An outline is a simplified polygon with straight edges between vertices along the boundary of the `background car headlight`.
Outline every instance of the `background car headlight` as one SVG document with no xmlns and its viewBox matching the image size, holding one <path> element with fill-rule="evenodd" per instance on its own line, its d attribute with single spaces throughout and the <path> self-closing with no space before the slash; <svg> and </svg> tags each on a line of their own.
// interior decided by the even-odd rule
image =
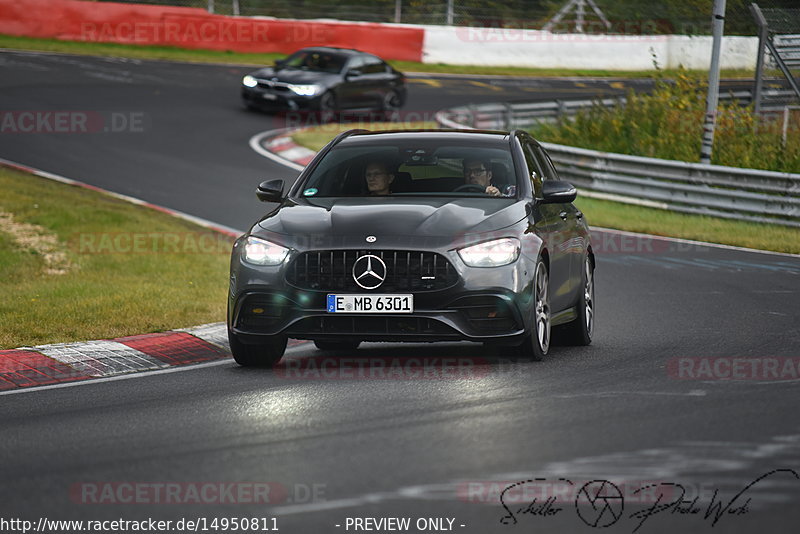
<svg viewBox="0 0 800 534">
<path fill-rule="evenodd" d="M 289 89 L 298 95 L 303 96 L 313 96 L 321 91 L 321 86 L 317 85 L 297 85 L 291 84 L 287 86 Z"/>
<path fill-rule="evenodd" d="M 251 75 L 247 75 L 243 78 L 242 82 L 244 86 L 252 88 L 252 87 L 256 87 L 258 83 L 256 79 L 252 76 Z"/>
<path fill-rule="evenodd" d="M 504 238 L 475 245 L 458 250 L 459 255 L 466 265 L 473 267 L 493 267 L 505 265 L 513 262 L 518 258 L 520 250 L 520 244 L 518 239 L 514 238 Z"/>
<path fill-rule="evenodd" d="M 246 262 L 258 265 L 278 265 L 282 263 L 286 257 L 289 251 L 288 249 L 265 240 L 254 237 L 248 237 L 246 241 L 243 254 L 243 258 Z"/>
</svg>

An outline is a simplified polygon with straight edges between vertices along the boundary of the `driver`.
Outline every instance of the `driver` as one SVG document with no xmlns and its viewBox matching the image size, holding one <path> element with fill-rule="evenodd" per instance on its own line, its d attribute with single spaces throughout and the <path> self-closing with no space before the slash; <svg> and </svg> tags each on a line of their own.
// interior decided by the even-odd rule
<svg viewBox="0 0 800 534">
<path fill-rule="evenodd" d="M 393 173 L 391 173 L 387 164 L 381 161 L 371 161 L 367 163 L 365 170 L 365 179 L 368 191 L 370 195 L 387 195 L 392 192 L 390 187 L 395 177 Z"/>
<path fill-rule="evenodd" d="M 500 196 L 501 192 L 497 187 L 491 184 L 492 173 L 490 163 L 487 161 L 475 158 L 468 158 L 463 160 L 463 172 L 465 180 L 465 184 L 471 184 L 483 187 L 486 194 L 493 196 Z"/>
</svg>

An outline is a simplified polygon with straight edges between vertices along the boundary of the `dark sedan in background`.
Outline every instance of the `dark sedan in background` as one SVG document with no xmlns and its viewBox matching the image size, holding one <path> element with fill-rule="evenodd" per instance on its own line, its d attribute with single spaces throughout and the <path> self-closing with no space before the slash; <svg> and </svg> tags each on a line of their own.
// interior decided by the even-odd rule
<svg viewBox="0 0 800 534">
<path fill-rule="evenodd" d="M 228 307 L 228 330 L 233 357 L 242 365 L 275 364 L 283 355 L 288 337 L 314 340 L 319 349 L 355 349 L 361 341 L 428 341 L 465 340 L 507 346 L 506 353 L 538 361 L 549 351 L 552 325 L 560 327 L 568 344 L 589 345 L 594 327 L 594 260 L 587 223 L 573 203 L 577 190 L 559 179 L 546 151 L 526 132 L 432 130 L 380 132 L 355 130 L 340 135 L 319 152 L 284 196 L 282 179 L 262 183 L 256 192 L 261 200 L 281 203 L 235 242 L 232 255 Z"/>
<path fill-rule="evenodd" d="M 387 113 L 396 112 L 406 101 L 405 76 L 376 56 L 356 50 L 328 47 L 315 47 L 299 50 L 283 60 L 277 61 L 274 67 L 265 67 L 247 75 L 242 79 L 241 95 L 245 106 L 270 111 L 313 111 L 328 113 L 344 110 L 361 109 L 377 110 Z"/>
</svg>

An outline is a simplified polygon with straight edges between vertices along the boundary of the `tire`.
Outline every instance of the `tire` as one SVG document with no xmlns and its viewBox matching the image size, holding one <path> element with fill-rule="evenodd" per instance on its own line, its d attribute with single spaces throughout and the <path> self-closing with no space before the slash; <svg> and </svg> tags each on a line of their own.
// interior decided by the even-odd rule
<svg viewBox="0 0 800 534">
<path fill-rule="evenodd" d="M 566 345 L 581 346 L 586 346 L 591 344 L 594 330 L 595 308 L 594 273 L 594 268 L 590 257 L 587 255 L 584 261 L 582 276 L 582 289 L 577 306 L 578 317 L 573 321 L 561 327 L 560 337 Z"/>
<path fill-rule="evenodd" d="M 549 274 L 544 261 L 540 258 L 537 263 L 534 280 L 533 297 L 533 321 L 530 332 L 521 345 L 517 349 L 517 356 L 521 359 L 531 361 L 542 361 L 549 350 L 551 338 L 551 319 L 549 297 Z"/>
<path fill-rule="evenodd" d="M 228 330 L 228 336 L 232 355 L 237 364 L 247 367 L 261 366 L 259 367 L 273 366 L 278 363 L 283 356 L 287 345 L 288 340 L 286 336 L 266 336 L 259 344 L 247 344 L 243 343 L 233 334 Z"/>
<path fill-rule="evenodd" d="M 359 341 L 314 341 L 315 346 L 320 350 L 327 351 L 333 351 L 356 350 L 361 342 Z"/>
<path fill-rule="evenodd" d="M 395 122 L 399 121 L 399 111 L 401 104 L 400 95 L 394 90 L 390 90 L 384 97 L 381 106 L 381 110 L 384 116 L 384 120 L 391 122 Z"/>
<path fill-rule="evenodd" d="M 320 122 L 325 123 L 330 122 L 335 118 L 337 106 L 336 97 L 332 91 L 328 91 L 322 94 L 318 103 L 318 108 L 320 115 Z"/>
</svg>

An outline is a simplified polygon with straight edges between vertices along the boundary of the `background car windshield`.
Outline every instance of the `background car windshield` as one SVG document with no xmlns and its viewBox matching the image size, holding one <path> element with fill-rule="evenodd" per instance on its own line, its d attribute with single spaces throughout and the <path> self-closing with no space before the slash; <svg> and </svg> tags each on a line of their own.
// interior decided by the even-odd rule
<svg viewBox="0 0 800 534">
<path fill-rule="evenodd" d="M 302 188 L 301 195 L 321 197 L 370 196 L 366 178 L 366 167 L 373 163 L 382 163 L 394 177 L 390 187 L 392 195 L 473 196 L 491 198 L 477 187 L 465 187 L 464 167 L 465 161 L 470 162 L 470 167 L 482 167 L 491 178 L 491 182 L 508 196 L 514 196 L 516 182 L 511 155 L 507 148 L 487 148 L 463 145 L 404 145 L 369 145 L 371 146 L 336 147 L 320 162 Z"/>
<path fill-rule="evenodd" d="M 345 58 L 338 54 L 320 51 L 300 51 L 288 57 L 284 63 L 284 67 L 305 70 L 318 71 L 332 73 L 337 73 L 341 71 L 345 62 Z"/>
</svg>

